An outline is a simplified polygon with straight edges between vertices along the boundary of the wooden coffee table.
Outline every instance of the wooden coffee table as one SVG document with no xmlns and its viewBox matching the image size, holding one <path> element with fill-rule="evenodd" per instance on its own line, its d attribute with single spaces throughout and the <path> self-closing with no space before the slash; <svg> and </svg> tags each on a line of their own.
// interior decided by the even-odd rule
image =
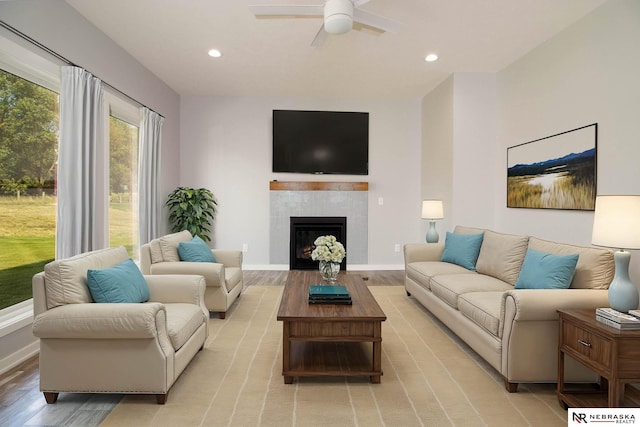
<svg viewBox="0 0 640 427">
<path fill-rule="evenodd" d="M 353 305 L 308 304 L 308 290 L 310 285 L 320 284 L 320 274 L 315 271 L 290 271 L 284 289 L 278 313 L 277 320 L 283 322 L 283 374 L 285 384 L 291 384 L 294 377 L 309 376 L 369 376 L 372 383 L 379 383 L 382 374 L 381 363 L 381 322 L 387 318 L 359 275 L 340 273 L 337 284 L 346 286 L 352 298 Z"/>
</svg>

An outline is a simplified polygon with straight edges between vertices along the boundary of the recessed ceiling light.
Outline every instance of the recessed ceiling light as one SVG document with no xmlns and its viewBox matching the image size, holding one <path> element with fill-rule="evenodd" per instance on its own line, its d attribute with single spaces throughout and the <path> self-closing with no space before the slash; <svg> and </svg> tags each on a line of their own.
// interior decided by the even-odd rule
<svg viewBox="0 0 640 427">
<path fill-rule="evenodd" d="M 437 60 L 438 59 L 438 55 L 434 54 L 430 54 L 425 57 L 425 61 L 429 62 L 433 62 Z"/>
<path fill-rule="evenodd" d="M 208 51 L 208 55 L 215 58 L 218 58 L 222 56 L 222 54 L 219 50 L 215 49 L 212 49 Z"/>
</svg>

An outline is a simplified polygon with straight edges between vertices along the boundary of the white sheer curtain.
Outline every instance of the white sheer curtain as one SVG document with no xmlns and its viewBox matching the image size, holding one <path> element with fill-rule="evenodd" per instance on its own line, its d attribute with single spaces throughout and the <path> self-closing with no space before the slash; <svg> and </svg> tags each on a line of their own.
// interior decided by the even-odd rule
<svg viewBox="0 0 640 427">
<path fill-rule="evenodd" d="M 162 126 L 164 118 L 150 109 L 142 107 L 142 121 L 139 136 L 139 168 L 138 179 L 139 201 L 139 229 L 140 245 L 147 243 L 158 236 L 162 201 L 158 201 L 158 187 Z"/>
<path fill-rule="evenodd" d="M 103 93 L 102 82 L 80 67 L 64 66 L 61 70 L 60 115 L 60 135 L 58 169 L 58 197 L 56 239 L 56 259 L 65 258 L 84 252 L 105 247 L 107 242 L 106 229 L 106 203 L 102 199 L 106 198 L 105 179 L 104 153 L 106 130 L 106 112 Z"/>
</svg>

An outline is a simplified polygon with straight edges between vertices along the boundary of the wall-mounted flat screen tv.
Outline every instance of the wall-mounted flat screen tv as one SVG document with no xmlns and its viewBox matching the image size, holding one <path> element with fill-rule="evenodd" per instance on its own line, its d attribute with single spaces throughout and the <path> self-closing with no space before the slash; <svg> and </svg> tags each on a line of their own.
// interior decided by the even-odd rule
<svg viewBox="0 0 640 427">
<path fill-rule="evenodd" d="M 309 111 L 291 110 L 273 110 L 273 172 L 324 174 L 368 175 L 368 153 L 369 113 L 356 112 Z"/>
</svg>

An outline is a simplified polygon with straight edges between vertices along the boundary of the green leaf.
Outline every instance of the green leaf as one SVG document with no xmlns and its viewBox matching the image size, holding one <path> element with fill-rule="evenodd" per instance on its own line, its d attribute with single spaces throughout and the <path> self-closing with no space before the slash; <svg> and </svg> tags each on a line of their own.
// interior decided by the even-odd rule
<svg viewBox="0 0 640 427">
<path fill-rule="evenodd" d="M 197 235 L 207 241 L 211 241 L 209 234 L 215 218 L 217 202 L 213 194 L 210 190 L 203 188 L 196 189 L 185 187 L 179 187 L 169 194 L 168 199 L 165 203 L 169 210 L 169 220 L 174 231 L 189 230 L 193 235 Z"/>
</svg>

